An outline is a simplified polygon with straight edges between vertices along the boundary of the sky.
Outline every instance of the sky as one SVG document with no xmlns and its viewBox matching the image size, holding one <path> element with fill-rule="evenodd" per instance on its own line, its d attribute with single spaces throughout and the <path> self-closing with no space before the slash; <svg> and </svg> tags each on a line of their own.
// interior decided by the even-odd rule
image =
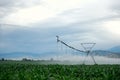
<svg viewBox="0 0 120 80">
<path fill-rule="evenodd" d="M 75 47 L 79 49 L 83 49 L 80 44 L 81 43 L 92 42 L 96 43 L 94 49 L 102 49 L 106 50 L 112 48 L 112 47 L 120 45 L 120 0 L 0 0 L 0 53 L 22 52 L 41 53 L 49 52 L 53 52 L 57 51 L 57 48 L 56 35 L 59 35 L 61 40 L 62 40 L 70 45 Z"/>
</svg>

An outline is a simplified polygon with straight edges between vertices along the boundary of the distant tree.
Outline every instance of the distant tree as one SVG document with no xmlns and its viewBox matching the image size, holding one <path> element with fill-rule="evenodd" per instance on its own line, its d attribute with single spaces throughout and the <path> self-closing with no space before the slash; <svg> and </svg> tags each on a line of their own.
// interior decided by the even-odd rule
<svg viewBox="0 0 120 80">
<path fill-rule="evenodd" d="M 4 57 L 3 59 L 2 57 L 1 61 L 5 61 Z"/>
<path fill-rule="evenodd" d="M 22 61 L 33 61 L 31 59 L 23 58 Z"/>
<path fill-rule="evenodd" d="M 53 61 L 55 59 L 51 58 L 50 61 Z"/>
<path fill-rule="evenodd" d="M 27 58 L 23 58 L 22 61 L 27 61 Z"/>
</svg>

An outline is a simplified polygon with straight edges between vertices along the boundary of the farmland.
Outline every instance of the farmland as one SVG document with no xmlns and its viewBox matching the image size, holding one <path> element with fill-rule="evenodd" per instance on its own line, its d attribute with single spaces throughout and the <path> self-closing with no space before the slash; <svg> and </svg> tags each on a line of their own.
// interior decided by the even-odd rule
<svg viewBox="0 0 120 80">
<path fill-rule="evenodd" d="M 120 80 L 120 65 L 71 65 L 55 64 L 39 64 L 34 62 L 34 61 L 29 62 L 17 61 L 19 62 L 15 61 L 4 61 L 2 62 L 1 60 L 0 65 L 0 80 Z"/>
</svg>

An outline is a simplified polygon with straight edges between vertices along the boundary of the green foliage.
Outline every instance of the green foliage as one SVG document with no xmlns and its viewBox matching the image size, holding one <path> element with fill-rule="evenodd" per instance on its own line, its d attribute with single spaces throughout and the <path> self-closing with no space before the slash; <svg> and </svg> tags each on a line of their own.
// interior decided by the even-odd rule
<svg viewBox="0 0 120 80">
<path fill-rule="evenodd" d="M 120 80 L 120 65 L 57 65 L 57 64 L 52 65 L 48 64 L 50 65 L 34 64 L 18 63 L 14 63 L 10 62 L 12 63 L 0 63 L 0 80 Z"/>
</svg>

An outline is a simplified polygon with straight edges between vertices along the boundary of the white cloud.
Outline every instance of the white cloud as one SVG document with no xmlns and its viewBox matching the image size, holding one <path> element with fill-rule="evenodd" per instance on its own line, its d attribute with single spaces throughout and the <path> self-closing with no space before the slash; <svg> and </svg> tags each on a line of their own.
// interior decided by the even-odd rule
<svg viewBox="0 0 120 80">
<path fill-rule="evenodd" d="M 5 22 L 6 20 L 6 23 L 19 24 L 23 24 L 21 25 L 33 23 L 45 20 L 51 17 L 55 17 L 58 13 L 60 13 L 65 10 L 78 7 L 80 2 L 79 0 L 74 1 L 72 0 L 67 1 L 69 0 L 67 0 L 63 1 L 65 0 L 60 1 L 62 0 L 51 0 L 53 1 L 49 0 L 47 0 L 43 2 L 44 3 L 39 5 L 26 8 L 22 8 L 18 10 L 19 11 L 13 13 L 8 16 L 7 15 L 4 19 Z"/>
<path fill-rule="evenodd" d="M 14 24 L 25 25 L 30 23 L 34 23 L 34 22 L 43 20 L 48 18 L 52 16 L 54 16 L 54 12 L 42 6 L 34 6 L 36 7 L 27 8 L 19 10 L 17 10 L 19 11 L 10 15 L 3 19 L 6 21 L 6 22 Z"/>
<path fill-rule="evenodd" d="M 106 29 L 107 31 L 112 32 L 110 33 L 117 35 L 115 36 L 120 35 L 120 19 L 114 19 L 116 20 L 111 20 L 103 23 L 103 25 Z"/>
<path fill-rule="evenodd" d="M 5 21 L 3 22 L 9 23 L 23 25 L 29 25 L 33 23 L 41 23 L 49 19 L 55 18 L 60 21 L 64 24 L 65 23 L 69 23 L 77 21 L 81 21 L 90 20 L 94 18 L 103 17 L 107 15 L 108 15 L 112 14 L 107 11 L 109 10 L 106 10 L 109 5 L 109 3 L 107 3 L 108 0 L 103 1 L 105 0 L 100 1 L 96 0 L 90 0 L 92 1 L 88 0 L 43 0 L 45 1 L 41 1 L 43 2 L 39 4 L 41 5 L 34 5 L 30 7 L 24 8 L 20 8 L 15 12 L 14 12 L 7 16 L 3 19 Z M 75 10 L 73 9 L 78 9 L 78 12 L 71 11 L 72 9 Z M 65 15 L 60 13 L 64 13 L 66 11 L 70 11 L 71 12 L 67 12 Z"/>
<path fill-rule="evenodd" d="M 40 4 L 42 1 L 40 0 L 0 0 L 0 22 L 2 23 L 3 20 L 1 20 L 5 17 L 6 17 L 11 14 L 17 11 L 18 9 L 23 8 L 29 7 Z M 29 1 L 29 2 L 28 3 L 28 1 Z"/>
</svg>

